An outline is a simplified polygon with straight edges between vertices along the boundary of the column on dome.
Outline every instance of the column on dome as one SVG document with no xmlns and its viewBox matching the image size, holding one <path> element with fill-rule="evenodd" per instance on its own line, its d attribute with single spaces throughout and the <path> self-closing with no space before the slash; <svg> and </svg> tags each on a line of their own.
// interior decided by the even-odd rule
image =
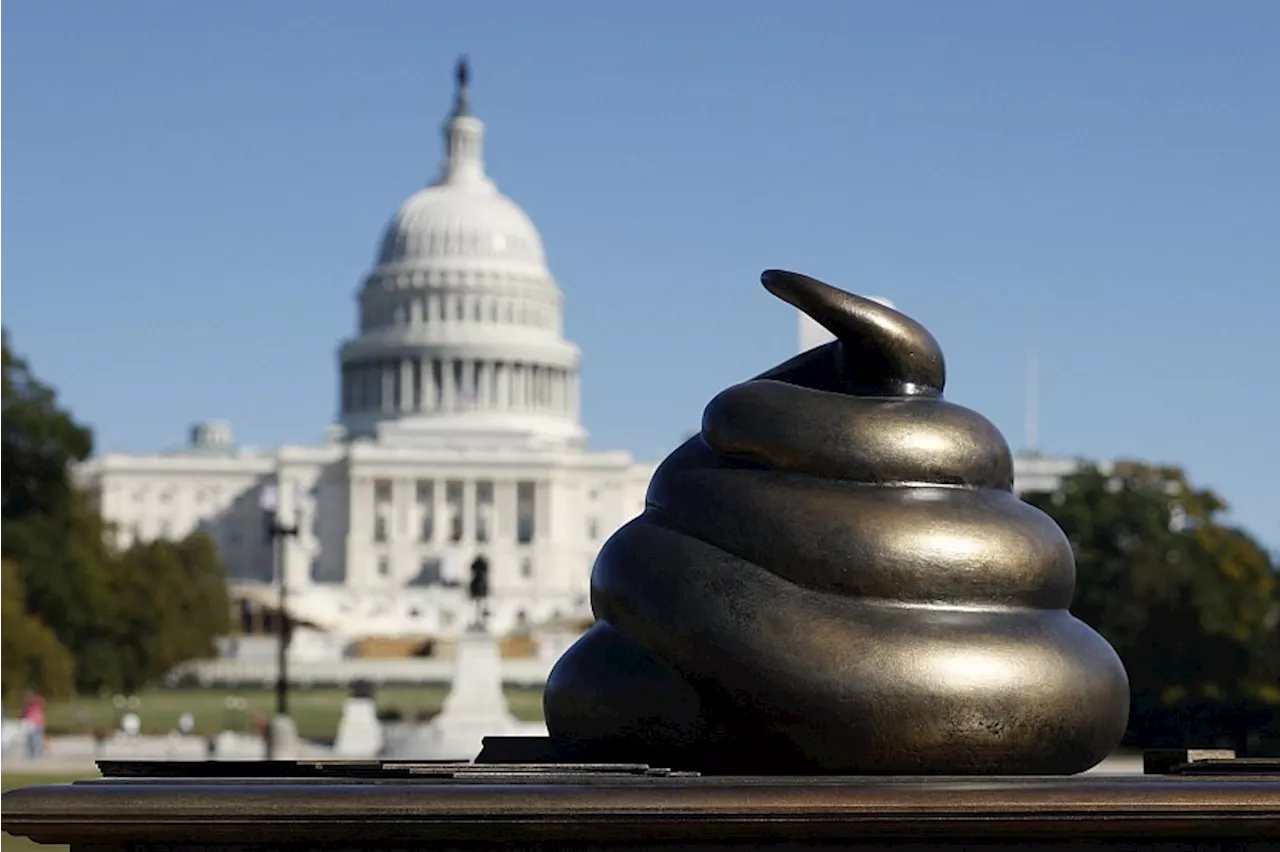
<svg viewBox="0 0 1280 852">
<path fill-rule="evenodd" d="M 496 395 L 496 409 L 503 411 L 510 410 L 510 364 L 506 362 L 497 362 L 496 367 L 497 390 Z"/>
<path fill-rule="evenodd" d="M 479 375 L 478 382 L 479 386 L 478 403 L 481 408 L 488 410 L 493 408 L 492 389 L 492 382 L 493 362 L 488 360 L 479 361 Z"/>
<path fill-rule="evenodd" d="M 431 383 L 430 370 L 430 358 L 419 356 L 416 361 L 416 410 L 420 412 L 430 410 L 432 406 L 430 394 Z"/>
<path fill-rule="evenodd" d="M 381 387 L 380 410 L 384 413 L 391 413 L 394 409 L 394 370 L 392 362 L 383 360 L 380 364 L 381 372 Z"/>
<path fill-rule="evenodd" d="M 432 410 L 437 411 L 443 410 L 445 403 L 445 393 L 443 369 L 439 358 L 431 358 L 430 363 L 430 383 L 432 387 Z"/>
<path fill-rule="evenodd" d="M 423 356 L 421 360 L 422 386 L 422 411 L 434 411 L 438 404 L 438 392 L 436 388 L 434 369 L 434 358 Z"/>
<path fill-rule="evenodd" d="M 457 370 L 457 362 L 452 358 L 440 358 L 440 371 L 443 375 L 444 395 L 444 411 L 453 411 L 457 406 L 458 395 Z"/>
<path fill-rule="evenodd" d="M 441 380 L 442 396 L 441 409 L 445 411 L 452 411 L 454 408 L 455 394 L 453 360 L 443 357 L 440 361 L 441 367 Z"/>
<path fill-rule="evenodd" d="M 412 378 L 412 410 L 416 412 L 420 412 L 424 410 L 424 389 L 422 363 L 421 357 L 414 357 L 410 359 Z"/>
<path fill-rule="evenodd" d="M 570 413 L 576 421 L 580 417 L 580 379 L 576 370 L 572 375 L 570 382 Z"/>
<path fill-rule="evenodd" d="M 415 400 L 413 360 L 407 357 L 402 357 L 399 362 L 399 411 L 404 412 L 409 412 L 413 410 Z"/>
<path fill-rule="evenodd" d="M 466 408 L 474 408 L 476 404 L 476 376 L 477 362 L 469 358 L 462 361 L 462 374 L 463 392 L 462 397 Z"/>
</svg>

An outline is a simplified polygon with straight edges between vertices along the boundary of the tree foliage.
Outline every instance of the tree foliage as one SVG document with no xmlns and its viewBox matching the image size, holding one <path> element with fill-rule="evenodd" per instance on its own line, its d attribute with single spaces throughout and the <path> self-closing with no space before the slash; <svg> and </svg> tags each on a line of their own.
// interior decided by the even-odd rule
<svg viewBox="0 0 1280 852">
<path fill-rule="evenodd" d="M 1214 731 L 1187 728 L 1192 715 L 1209 725 L 1230 726 L 1226 718 L 1248 706 L 1265 713 L 1268 705 L 1280 706 L 1273 668 L 1277 636 L 1277 575 L 1268 553 L 1243 531 L 1219 523 L 1227 504 L 1210 490 L 1193 488 L 1180 468 L 1124 462 L 1104 470 L 1093 466 L 1066 478 L 1057 492 L 1026 495 L 1026 499 L 1053 517 L 1070 538 L 1077 562 L 1077 587 L 1071 611 L 1111 641 L 1127 667 L 1133 695 L 1130 738 L 1151 743 L 1162 736 L 1177 740 L 1212 739 Z"/>
<path fill-rule="evenodd" d="M 26 361 L 11 351 L 7 332 L 3 342 L 3 554 L 5 558 L 5 689 L 34 688 L 52 695 L 63 689 L 66 672 L 74 671 L 75 686 L 82 691 L 135 689 L 160 676 L 175 663 L 213 653 L 213 639 L 227 629 L 228 609 L 225 574 L 211 540 L 199 533 L 183 541 L 140 544 L 118 554 L 106 545 L 108 529 L 88 498 L 72 481 L 71 466 L 91 455 L 93 434 L 59 406 L 55 392 L 35 376 Z M 11 637 L 17 662 L 37 652 L 49 665 L 30 663 L 9 667 Z M 62 667 L 51 639 L 75 660 L 72 668 Z M 11 611 L 17 616 L 12 637 L 7 628 Z"/>
<path fill-rule="evenodd" d="M 212 541 L 200 532 L 176 543 L 162 540 L 136 544 L 120 556 L 112 576 L 111 593 L 116 604 L 115 631 L 116 674 L 120 687 L 132 691 L 163 676 L 169 669 L 186 660 L 211 656 L 215 653 L 214 638 L 228 632 L 229 606 L 225 573 Z"/>
<path fill-rule="evenodd" d="M 74 661 L 71 655 L 47 626 L 26 610 L 21 580 L 15 567 L 10 561 L 4 561 L 0 581 L 0 656 L 3 668 L 3 699 L 6 705 L 15 705 L 27 691 L 37 691 L 51 698 L 64 698 L 70 695 L 74 686 Z"/>
</svg>

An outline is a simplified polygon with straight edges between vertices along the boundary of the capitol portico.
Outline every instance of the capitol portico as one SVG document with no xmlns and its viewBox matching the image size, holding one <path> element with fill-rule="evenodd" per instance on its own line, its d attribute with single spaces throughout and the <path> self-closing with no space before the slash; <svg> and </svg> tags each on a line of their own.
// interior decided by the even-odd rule
<svg viewBox="0 0 1280 852">
<path fill-rule="evenodd" d="M 182 450 L 151 455 L 104 455 L 78 471 L 117 533 L 117 544 L 206 530 L 216 542 L 239 595 L 265 602 L 273 600 L 274 557 L 264 534 L 263 493 L 271 493 L 284 523 L 297 521 L 298 535 L 283 540 L 280 556 L 293 616 L 337 638 L 394 635 L 452 636 L 464 628 L 471 611 L 465 589 L 470 563 L 482 555 L 490 565 L 491 625 L 497 632 L 554 621 L 589 618 L 588 579 L 596 553 L 611 532 L 641 511 L 653 465 L 637 463 L 627 452 L 590 450 L 579 417 L 579 349 L 563 337 L 561 292 L 548 268 L 539 234 L 525 212 L 499 191 L 484 167 L 482 122 L 471 111 L 467 67 L 460 63 L 454 105 L 444 125 L 444 154 L 437 179 L 404 202 L 381 238 L 377 260 L 359 289 L 357 333 L 340 346 L 340 424 L 322 445 L 256 450 L 237 448 L 229 424 L 202 423 Z"/>
</svg>

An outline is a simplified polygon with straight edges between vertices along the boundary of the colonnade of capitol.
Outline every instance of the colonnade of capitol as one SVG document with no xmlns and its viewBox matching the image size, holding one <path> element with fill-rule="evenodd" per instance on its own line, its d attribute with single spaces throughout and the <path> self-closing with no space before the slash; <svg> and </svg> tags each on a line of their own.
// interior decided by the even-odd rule
<svg viewBox="0 0 1280 852">
<path fill-rule="evenodd" d="M 279 560 L 293 616 L 310 627 L 313 641 L 340 644 L 368 636 L 451 637 L 464 630 L 470 609 L 464 582 L 469 564 L 480 555 L 490 563 L 491 626 L 496 632 L 589 620 L 588 583 L 594 557 L 610 534 L 641 511 L 654 464 L 639 462 L 626 452 L 590 450 L 580 419 L 579 349 L 562 335 L 563 295 L 548 269 L 538 231 L 523 211 L 497 189 L 484 168 L 482 122 L 472 113 L 464 65 L 444 128 L 445 152 L 437 180 L 405 201 L 385 231 L 374 266 L 359 288 L 357 333 L 339 346 L 341 423 L 322 444 L 255 450 L 237 448 L 229 425 L 215 422 L 198 425 L 180 451 L 138 455 L 108 454 L 89 461 L 77 473 L 117 532 L 117 544 L 206 530 L 217 544 L 240 602 L 270 606 L 276 563 L 263 533 L 263 496 L 273 494 L 279 514 L 297 524 L 298 535 L 284 540 Z M 1022 456 L 1015 460 L 1018 488 L 1044 488 L 1075 466 L 1070 460 Z"/>
</svg>

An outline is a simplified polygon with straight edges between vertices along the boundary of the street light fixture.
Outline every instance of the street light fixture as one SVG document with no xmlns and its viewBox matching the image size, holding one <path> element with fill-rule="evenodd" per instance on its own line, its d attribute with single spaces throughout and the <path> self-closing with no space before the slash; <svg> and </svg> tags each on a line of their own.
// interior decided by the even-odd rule
<svg viewBox="0 0 1280 852">
<path fill-rule="evenodd" d="M 277 584 L 278 608 L 276 623 L 278 637 L 276 691 L 276 717 L 285 717 L 288 713 L 288 649 L 291 638 L 291 626 L 287 608 L 287 592 L 283 540 L 288 537 L 298 538 L 300 525 L 298 519 L 303 504 L 301 488 L 296 488 L 294 503 L 294 521 L 291 526 L 281 522 L 278 487 L 277 482 L 269 482 L 260 491 L 260 506 L 264 513 L 267 537 L 271 546 L 272 574 Z M 272 735 L 274 726 L 269 726 L 266 741 L 267 760 L 275 756 L 276 744 Z"/>
</svg>

